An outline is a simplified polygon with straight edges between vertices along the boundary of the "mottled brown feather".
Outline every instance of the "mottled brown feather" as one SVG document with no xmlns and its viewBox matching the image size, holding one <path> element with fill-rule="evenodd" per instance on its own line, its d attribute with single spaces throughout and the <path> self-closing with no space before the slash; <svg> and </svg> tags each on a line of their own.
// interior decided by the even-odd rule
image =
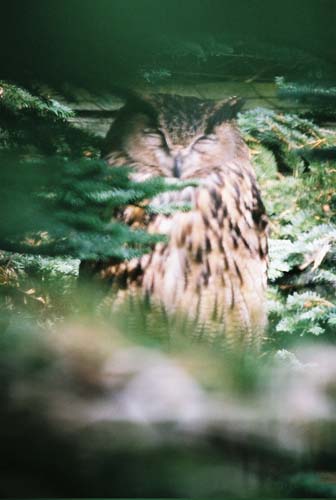
<svg viewBox="0 0 336 500">
<path fill-rule="evenodd" d="M 247 147 L 233 121 L 241 102 L 235 98 L 219 102 L 170 95 L 155 95 L 131 100 L 121 111 L 106 137 L 104 155 L 111 166 L 132 165 L 134 179 L 141 181 L 153 176 L 163 176 L 168 179 L 178 175 L 181 180 L 199 179 L 199 185 L 157 196 L 151 203 L 158 207 L 171 203 L 190 203 L 192 208 L 189 212 L 177 212 L 172 215 L 157 215 L 149 218 L 144 208 L 129 206 L 118 216 L 132 227 L 146 227 L 150 233 L 160 233 L 168 236 L 168 243 L 158 243 L 151 254 L 125 263 L 97 265 L 96 271 L 102 279 L 111 279 L 118 287 L 116 303 L 123 302 L 126 293 L 143 293 L 154 303 L 163 305 L 166 311 L 184 313 L 212 335 L 224 334 L 227 339 L 245 338 L 251 340 L 260 338 L 266 323 L 266 310 L 265 299 L 267 260 L 267 219 Z"/>
</svg>

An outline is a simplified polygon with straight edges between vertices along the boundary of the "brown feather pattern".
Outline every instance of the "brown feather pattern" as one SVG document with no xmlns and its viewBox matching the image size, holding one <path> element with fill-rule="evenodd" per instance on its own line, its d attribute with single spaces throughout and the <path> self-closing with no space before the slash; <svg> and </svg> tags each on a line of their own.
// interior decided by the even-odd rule
<svg viewBox="0 0 336 500">
<path fill-rule="evenodd" d="M 259 341 L 266 323 L 265 291 L 266 287 L 268 223 L 248 150 L 232 120 L 241 102 L 235 98 L 217 102 L 164 94 L 137 98 L 122 109 L 106 137 L 105 156 L 110 166 L 131 165 L 134 169 L 133 178 L 140 180 L 159 175 L 169 179 L 177 176 L 183 180 L 198 179 L 199 185 L 157 196 L 151 203 L 158 207 L 171 203 L 190 203 L 192 208 L 189 212 L 177 212 L 172 215 L 157 215 L 149 217 L 143 207 L 127 207 L 118 217 L 133 227 L 145 227 L 151 233 L 160 233 L 168 236 L 168 243 L 157 243 L 152 253 L 128 262 L 97 265 L 95 269 L 100 278 L 112 280 L 118 290 L 115 303 L 123 302 L 125 295 L 143 293 L 155 304 L 160 304 L 168 312 L 185 314 L 202 329 L 206 329 L 210 335 L 224 335 L 229 340 L 240 338 Z"/>
</svg>

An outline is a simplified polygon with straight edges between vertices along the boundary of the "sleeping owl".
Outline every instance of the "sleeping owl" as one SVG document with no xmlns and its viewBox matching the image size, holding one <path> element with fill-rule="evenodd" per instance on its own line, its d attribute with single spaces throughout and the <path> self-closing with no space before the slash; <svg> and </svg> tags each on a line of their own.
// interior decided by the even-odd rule
<svg viewBox="0 0 336 500">
<path fill-rule="evenodd" d="M 166 241 L 157 243 L 150 254 L 125 262 L 95 263 L 93 272 L 104 280 L 109 280 L 118 291 L 119 298 L 131 293 L 141 293 L 153 304 L 159 305 L 168 313 L 185 315 L 201 328 L 229 339 L 259 340 L 266 323 L 265 295 L 267 263 L 267 231 L 268 223 L 248 149 L 234 123 L 234 118 L 242 103 L 236 98 L 217 101 L 172 95 L 158 94 L 144 97 L 133 96 L 119 112 L 106 137 L 103 155 L 110 166 L 132 166 L 132 178 L 139 182 L 158 175 L 170 181 L 198 181 L 180 190 L 164 193 L 148 201 L 152 207 L 188 205 L 190 211 L 177 211 L 169 215 L 160 212 L 150 215 L 143 207 L 129 206 L 118 216 L 133 228 L 146 228 L 148 232 L 166 235 Z"/>
</svg>

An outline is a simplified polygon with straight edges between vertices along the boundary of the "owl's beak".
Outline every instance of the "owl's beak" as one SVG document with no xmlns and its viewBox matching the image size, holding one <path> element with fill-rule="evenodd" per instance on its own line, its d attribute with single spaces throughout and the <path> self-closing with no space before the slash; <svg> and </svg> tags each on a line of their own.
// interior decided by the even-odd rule
<svg viewBox="0 0 336 500">
<path fill-rule="evenodd" d="M 175 157 L 174 161 L 173 174 L 174 177 L 179 178 L 181 177 L 182 165 L 182 158 L 180 154 L 179 154 Z"/>
</svg>

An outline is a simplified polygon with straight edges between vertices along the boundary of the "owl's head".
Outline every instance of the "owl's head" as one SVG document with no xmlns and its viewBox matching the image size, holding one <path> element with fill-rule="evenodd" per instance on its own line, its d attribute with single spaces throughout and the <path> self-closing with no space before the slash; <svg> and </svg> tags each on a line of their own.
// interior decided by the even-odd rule
<svg viewBox="0 0 336 500">
<path fill-rule="evenodd" d="M 237 129 L 232 122 L 241 106 L 242 102 L 236 98 L 232 98 L 221 101 L 202 100 L 197 98 L 172 95 L 157 94 L 151 96 L 141 97 L 137 96 L 129 100 L 119 113 L 107 135 L 103 153 L 110 164 L 133 165 L 141 178 L 156 176 L 185 179 L 204 178 L 227 162 L 239 156 L 239 150 L 245 147 Z"/>
</svg>

